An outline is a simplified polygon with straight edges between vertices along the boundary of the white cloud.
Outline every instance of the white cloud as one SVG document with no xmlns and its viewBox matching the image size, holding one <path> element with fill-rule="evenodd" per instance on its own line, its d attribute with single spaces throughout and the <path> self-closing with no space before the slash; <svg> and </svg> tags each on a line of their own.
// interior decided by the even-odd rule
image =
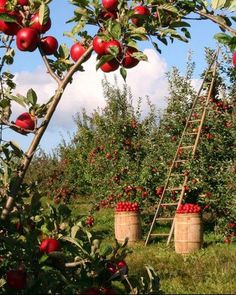
<svg viewBox="0 0 236 295">
<path fill-rule="evenodd" d="M 101 81 L 104 77 L 104 73 L 100 70 L 96 71 L 95 66 L 97 56 L 93 55 L 84 65 L 85 72 L 79 72 L 74 75 L 72 83 L 68 85 L 59 104 L 47 131 L 44 137 L 56 138 L 55 131 L 60 142 L 61 137 L 60 132 L 66 134 L 66 132 L 74 128 L 73 116 L 80 112 L 83 107 L 87 112 L 91 112 L 98 107 L 104 107 L 105 103 Z M 164 74 L 167 70 L 167 64 L 155 50 L 151 49 L 145 49 L 144 52 L 148 57 L 148 62 L 141 62 L 134 68 L 128 70 L 127 83 L 131 90 L 135 104 L 135 98 L 149 96 L 150 100 L 159 108 L 164 107 L 165 103 L 164 97 L 167 95 L 167 81 Z M 32 88 L 36 91 L 40 103 L 45 102 L 54 94 L 56 85 L 55 81 L 47 74 L 45 68 L 42 66 L 37 68 L 34 72 L 29 72 L 23 71 L 15 74 L 15 78 L 17 85 L 17 92 L 25 95 L 28 89 Z M 125 84 L 118 71 L 109 74 L 105 74 L 108 80 L 112 83 L 114 82 L 114 76 L 116 75 L 119 86 Z M 13 111 L 13 121 L 22 110 L 18 105 Z M 142 107 L 145 112 L 145 102 Z M 50 146 L 53 144 L 48 142 Z"/>
</svg>

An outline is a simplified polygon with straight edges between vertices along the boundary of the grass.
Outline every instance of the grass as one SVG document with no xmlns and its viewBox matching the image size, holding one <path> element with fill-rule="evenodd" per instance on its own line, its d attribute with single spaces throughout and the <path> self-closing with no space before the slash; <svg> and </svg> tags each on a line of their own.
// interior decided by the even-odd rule
<svg viewBox="0 0 236 295">
<path fill-rule="evenodd" d="M 164 242 L 153 242 L 145 247 L 144 242 L 144 238 L 140 241 L 129 247 L 133 252 L 127 256 L 126 261 L 129 267 L 129 276 L 137 277 L 145 274 L 145 265 L 149 265 L 153 267 L 160 278 L 161 290 L 164 294 L 236 294 L 236 244 L 224 244 L 221 239 L 210 232 L 204 234 L 204 247 L 198 251 L 192 253 L 188 255 L 183 255 L 175 253 L 173 241 L 168 247 Z M 94 213 L 95 223 L 92 231 L 96 237 L 102 239 L 102 246 L 108 245 L 114 245 L 114 213 L 113 209 L 103 209 Z M 73 205 L 73 210 L 79 215 L 85 215 L 91 208 L 87 200 L 81 199 L 77 205 Z"/>
</svg>

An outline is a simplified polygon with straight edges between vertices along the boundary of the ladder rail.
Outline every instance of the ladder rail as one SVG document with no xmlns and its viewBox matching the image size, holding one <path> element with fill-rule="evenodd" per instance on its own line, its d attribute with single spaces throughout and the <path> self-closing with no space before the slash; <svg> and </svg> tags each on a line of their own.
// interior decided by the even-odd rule
<svg viewBox="0 0 236 295">
<path fill-rule="evenodd" d="M 150 228 L 145 242 L 145 247 L 148 243 L 150 238 L 160 210 L 160 208 L 169 184 L 171 176 L 173 176 L 172 172 L 176 162 L 178 161 L 185 161 L 180 159 L 179 150 L 182 146 L 183 140 L 187 132 L 186 132 L 189 126 L 189 122 L 191 122 L 191 119 L 199 98 L 204 87 L 206 78 L 211 71 L 212 75 L 210 85 L 207 90 L 207 95 L 203 95 L 206 99 L 203 109 L 200 121 L 197 132 L 195 133 L 196 137 L 194 144 L 192 145 L 193 149 L 191 155 L 191 159 L 195 157 L 197 147 L 199 142 L 202 129 L 204 121 L 206 116 L 207 110 L 211 96 L 215 81 L 217 68 L 218 65 L 217 60 L 219 52 L 219 48 L 215 53 L 214 57 L 211 62 L 206 72 L 205 73 L 204 78 L 202 82 L 198 92 L 194 100 L 187 118 L 185 126 L 181 135 L 181 137 L 172 162 L 169 169 L 164 187 L 157 206 L 152 223 Z M 188 180 L 188 176 L 184 174 L 178 174 L 181 175 L 185 175 L 184 180 L 182 184 L 182 188 L 176 210 L 177 210 L 182 202 L 184 196 L 185 190 L 186 185 Z M 174 218 L 173 220 L 170 231 L 168 236 L 167 245 L 169 245 L 173 234 L 174 228 Z M 190 159 L 186 160 L 186 161 L 190 160 Z"/>
</svg>

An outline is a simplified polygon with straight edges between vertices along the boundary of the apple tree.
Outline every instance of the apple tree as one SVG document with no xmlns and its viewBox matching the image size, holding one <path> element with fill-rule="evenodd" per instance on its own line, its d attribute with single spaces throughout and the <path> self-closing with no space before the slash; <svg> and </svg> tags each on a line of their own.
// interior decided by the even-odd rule
<svg viewBox="0 0 236 295">
<path fill-rule="evenodd" d="M 233 16 L 224 13 L 235 9 L 235 1 L 158 1 L 144 1 L 141 5 L 135 1 L 69 1 L 74 7 L 74 14 L 69 21 L 74 24 L 72 31 L 64 33 L 75 42 L 70 49 L 66 44 L 59 44 L 55 37 L 46 34 L 53 24 L 50 17 L 50 0 L 0 0 L 1 59 L 0 69 L 1 83 L 0 117 L 1 129 L 1 162 L 0 169 L 2 222 L 1 233 L 1 253 L 5 272 L 10 266 L 15 268 L 6 276 L 7 282 L 2 278 L 2 284 L 9 292 L 26 288 L 25 292 L 38 294 L 43 290 L 51 294 L 61 289 L 63 293 L 80 292 L 95 283 L 97 294 L 105 293 L 96 266 L 104 263 L 104 255 L 99 256 L 97 252 L 98 246 L 96 241 L 91 241 L 90 236 L 85 232 L 85 238 L 77 239 L 77 235 L 80 227 L 74 228 L 76 221 L 68 219 L 69 229 L 60 225 L 63 218 L 67 220 L 69 213 L 65 207 L 54 208 L 50 207 L 44 212 L 40 211 L 39 194 L 36 187 L 33 183 L 29 185 L 24 183 L 25 176 L 34 155 L 67 86 L 72 82 L 72 78 L 75 73 L 83 70 L 83 64 L 89 58 L 93 51 L 97 54 L 97 69 L 106 72 L 119 70 L 125 80 L 129 68 L 138 66 L 139 61 L 148 59 L 139 48 L 139 41 L 150 41 L 155 48 L 159 51 L 158 42 L 166 44 L 176 39 L 187 42 L 190 37 L 189 30 L 189 16 L 196 15 L 203 20 L 208 19 L 216 23 L 222 31 L 216 38 L 227 45 L 233 53 L 235 49 L 235 31 L 232 27 Z M 15 50 L 32 52 L 39 50 L 46 70 L 56 83 L 55 94 L 42 104 L 38 100 L 38 95 L 33 89 L 29 89 L 26 95 L 15 93 L 14 75 L 5 68 L 14 63 Z M 8 128 L 25 136 L 32 134 L 33 138 L 26 152 L 13 141 L 5 140 L 4 135 Z M 62 256 L 58 248 L 52 247 L 53 251 L 48 252 L 48 246 L 36 247 L 38 240 L 44 240 L 44 235 L 53 239 L 60 239 L 62 243 L 71 243 L 71 248 L 67 245 Z M 27 110 L 13 122 L 11 116 L 11 110 L 13 102 L 23 105 Z M 74 271 L 72 276 L 70 266 L 66 264 L 68 260 L 73 262 L 78 272 Z M 95 35 L 90 33 L 89 28 L 92 24 L 96 29 Z M 118 268 L 117 276 L 126 275 L 125 271 L 121 274 Z M 26 269 L 29 274 L 26 279 Z"/>
</svg>

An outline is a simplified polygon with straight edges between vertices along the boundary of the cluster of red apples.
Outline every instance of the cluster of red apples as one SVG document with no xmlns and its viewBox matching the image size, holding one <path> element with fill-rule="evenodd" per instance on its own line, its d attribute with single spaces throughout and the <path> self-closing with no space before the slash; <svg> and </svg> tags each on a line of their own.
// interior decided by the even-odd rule
<svg viewBox="0 0 236 295">
<path fill-rule="evenodd" d="M 124 45 L 118 40 L 110 39 L 112 40 L 105 41 L 98 35 L 93 38 L 93 48 L 97 55 L 98 61 L 102 56 L 111 54 L 114 49 L 116 50 L 116 57 L 102 64 L 99 68 L 104 72 L 111 72 L 117 70 L 121 66 L 125 68 L 132 68 L 136 66 L 140 61 L 132 55 L 138 52 L 136 48 L 129 46 Z M 101 15 L 105 20 L 109 19 L 109 18 L 113 19 L 117 19 L 117 14 L 118 0 L 102 0 L 103 9 Z M 144 18 L 150 15 L 149 9 L 144 6 L 136 6 L 133 10 L 133 14 L 138 16 L 137 18 L 133 17 L 131 20 L 134 25 L 138 27 L 142 25 Z"/>
<path fill-rule="evenodd" d="M 17 290 L 25 289 L 27 286 L 27 273 L 24 266 L 19 266 L 18 268 L 9 270 L 6 274 L 6 282 L 8 287 L 12 289 Z M 60 246 L 59 241 L 53 238 L 47 238 L 43 240 L 42 240 L 40 246 L 39 244 L 39 249 L 41 253 L 43 253 L 48 254 L 52 252 L 58 251 L 60 250 Z"/>
<path fill-rule="evenodd" d="M 8 35 L 12 36 L 16 36 L 16 44 L 17 48 L 21 51 L 27 51 L 31 52 L 35 50 L 40 47 L 45 55 L 51 55 L 56 53 L 58 47 L 58 43 L 57 39 L 52 36 L 46 36 L 42 37 L 42 35 L 50 29 L 51 25 L 51 21 L 50 16 L 45 23 L 41 23 L 39 17 L 39 12 L 29 13 L 28 7 L 29 3 L 29 0 L 17 0 L 17 4 L 12 12 L 7 9 L 7 0 L 0 0 L 0 14 L 6 14 L 11 17 L 15 19 L 15 22 L 9 22 L 0 20 L 0 31 Z"/>
<path fill-rule="evenodd" d="M 94 221 L 95 221 L 93 216 L 88 216 L 85 221 L 85 224 L 90 227 L 92 227 L 94 225 Z"/>
<path fill-rule="evenodd" d="M 181 204 L 177 210 L 178 215 L 179 214 L 192 213 L 200 213 L 201 211 L 201 207 L 199 205 L 190 203 L 184 203 L 186 204 Z"/>
<path fill-rule="evenodd" d="M 116 205 L 115 211 L 118 212 L 139 212 L 140 208 L 139 209 L 139 204 L 137 202 L 121 201 L 122 202 L 118 202 Z"/>
</svg>

